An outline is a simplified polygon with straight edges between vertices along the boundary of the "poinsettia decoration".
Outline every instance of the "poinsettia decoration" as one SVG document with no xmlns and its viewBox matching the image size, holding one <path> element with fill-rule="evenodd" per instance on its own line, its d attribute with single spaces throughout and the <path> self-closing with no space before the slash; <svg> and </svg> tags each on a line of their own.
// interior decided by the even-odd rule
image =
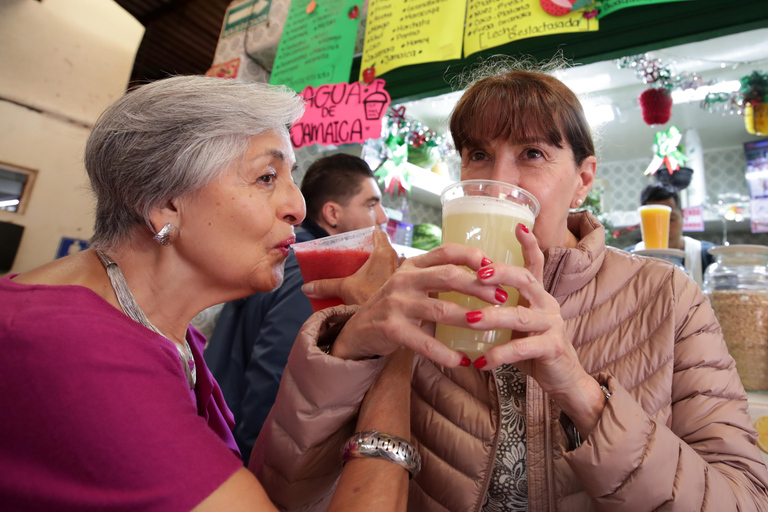
<svg viewBox="0 0 768 512">
<path fill-rule="evenodd" d="M 374 173 L 384 187 L 385 191 L 391 195 L 396 192 L 398 196 L 402 194 L 404 195 L 410 192 L 412 177 L 409 169 L 405 164 L 408 154 L 408 146 L 403 138 L 391 133 L 387 138 L 385 143 L 389 152 L 388 156 Z"/>
<path fill-rule="evenodd" d="M 680 163 L 686 162 L 687 158 L 679 148 L 682 138 L 682 134 L 678 128 L 673 125 L 668 130 L 655 133 L 653 148 L 655 155 L 645 171 L 645 175 L 652 175 L 664 167 L 670 175 L 680 169 Z"/>
</svg>

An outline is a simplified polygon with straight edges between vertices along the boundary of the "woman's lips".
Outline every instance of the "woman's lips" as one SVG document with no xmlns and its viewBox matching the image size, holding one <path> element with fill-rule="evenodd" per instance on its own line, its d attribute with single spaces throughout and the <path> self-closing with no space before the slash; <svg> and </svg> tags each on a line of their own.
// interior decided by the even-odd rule
<svg viewBox="0 0 768 512">
<path fill-rule="evenodd" d="M 290 251 L 289 249 L 290 245 L 294 244 L 296 240 L 294 235 L 281 242 L 274 247 L 282 252 L 284 256 L 288 256 Z"/>
</svg>

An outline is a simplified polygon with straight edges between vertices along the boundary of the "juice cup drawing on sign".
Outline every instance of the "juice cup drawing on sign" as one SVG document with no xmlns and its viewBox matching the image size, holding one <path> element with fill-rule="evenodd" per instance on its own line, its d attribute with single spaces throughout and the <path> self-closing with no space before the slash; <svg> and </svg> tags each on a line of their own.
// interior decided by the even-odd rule
<svg viewBox="0 0 768 512">
<path fill-rule="evenodd" d="M 671 207 L 663 205 L 646 205 L 639 208 L 641 219 L 641 226 L 642 238 L 646 249 L 667 249 L 669 241 L 669 230 Z"/>
<path fill-rule="evenodd" d="M 359 270 L 368 259 L 373 249 L 373 232 L 376 227 L 372 227 L 291 245 L 295 253 L 304 283 L 308 283 L 316 280 L 347 277 Z M 314 312 L 330 307 L 345 304 L 339 297 L 330 299 L 309 299 Z"/>
<path fill-rule="evenodd" d="M 535 219 L 540 209 L 539 202 L 532 194 L 518 187 L 506 183 L 489 180 L 468 180 L 451 185 L 442 192 L 441 199 L 443 210 L 442 243 L 456 243 L 479 248 L 493 261 L 519 266 L 525 266 L 520 244 L 515 235 L 516 226 L 521 222 L 532 231 Z M 483 331 L 437 324 L 435 337 L 451 349 L 464 352 L 473 360 L 495 345 L 506 343 L 511 339 L 512 330 L 506 329 Z M 480 309 L 491 304 L 477 298 L 456 292 L 439 293 L 439 299 L 450 301 L 472 310 Z M 504 307 L 517 306 L 519 296 L 516 288 L 503 286 L 509 297 Z"/>
</svg>

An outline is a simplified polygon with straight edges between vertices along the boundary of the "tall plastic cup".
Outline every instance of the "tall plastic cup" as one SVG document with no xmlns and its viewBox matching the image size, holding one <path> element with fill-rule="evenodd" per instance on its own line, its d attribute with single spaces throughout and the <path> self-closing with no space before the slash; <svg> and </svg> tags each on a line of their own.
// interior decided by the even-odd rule
<svg viewBox="0 0 768 512">
<path fill-rule="evenodd" d="M 306 242 L 298 243 L 291 246 L 295 253 L 303 281 L 307 283 L 320 279 L 341 278 L 350 276 L 359 270 L 368 259 L 374 247 L 373 236 L 375 226 Z M 339 297 L 330 299 L 309 299 L 314 312 L 330 307 L 345 304 Z"/>
<path fill-rule="evenodd" d="M 456 243 L 479 248 L 493 261 L 520 266 L 524 265 L 521 246 L 515 235 L 516 226 L 520 223 L 533 230 L 534 221 L 540 210 L 539 202 L 532 194 L 518 187 L 506 183 L 489 180 L 468 180 L 451 185 L 442 192 L 441 199 L 443 210 L 442 243 Z M 511 339 L 512 332 L 508 329 L 483 331 L 438 324 L 436 330 L 435 337 L 451 349 L 464 352 L 473 360 L 495 345 L 505 343 Z M 477 298 L 456 292 L 439 293 L 439 299 L 449 301 L 473 310 L 480 309 L 490 304 Z M 504 307 L 517 306 L 519 296 L 516 288 L 503 286 L 509 297 Z"/>
<path fill-rule="evenodd" d="M 664 205 L 646 205 L 639 208 L 641 219 L 641 229 L 643 241 L 646 249 L 667 249 L 669 242 L 669 230 L 671 207 Z"/>
</svg>

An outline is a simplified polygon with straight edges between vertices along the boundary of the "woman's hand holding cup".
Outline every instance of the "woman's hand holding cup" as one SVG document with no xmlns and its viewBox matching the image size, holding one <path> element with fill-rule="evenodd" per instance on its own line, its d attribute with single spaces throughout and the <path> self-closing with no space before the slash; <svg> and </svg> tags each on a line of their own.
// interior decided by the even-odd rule
<svg viewBox="0 0 768 512">
<path fill-rule="evenodd" d="M 583 368 L 567 333 L 557 300 L 543 288 L 544 255 L 538 246 L 536 239 L 522 223 L 516 227 L 516 235 L 521 244 L 525 261 L 525 268 L 502 264 L 492 264 L 493 272 L 480 273 L 478 279 L 490 285 L 515 287 L 525 303 L 517 307 L 499 308 L 488 306 L 473 316 L 478 319 L 472 326 L 478 329 L 513 329 L 513 339 L 508 343 L 492 347 L 484 356 L 475 361 L 475 367 L 489 370 L 504 364 L 513 364 L 536 381 L 558 404 L 574 423 L 582 436 L 586 437 L 595 425 L 605 403 L 605 398 L 598 383 Z"/>
<path fill-rule="evenodd" d="M 432 336 L 435 322 L 469 328 L 467 317 L 468 309 L 449 302 L 430 298 L 430 294 L 448 291 L 456 291 L 477 297 L 492 304 L 502 304 L 496 284 L 481 281 L 464 267 L 476 271 L 489 261 L 483 252 L 475 248 L 454 244 L 446 244 L 422 255 L 407 259 L 379 291 L 374 294 L 346 324 L 333 345 L 331 354 L 345 359 L 363 359 L 378 355 L 387 355 L 401 346 L 405 346 L 446 367 L 469 366 L 471 361 L 464 354 L 451 350 Z"/>
<path fill-rule="evenodd" d="M 377 229 L 372 232 L 373 240 L 373 249 L 368 259 L 359 270 L 349 277 L 316 280 L 306 284 L 302 288 L 303 292 L 311 299 L 328 299 L 337 297 L 342 299 L 346 305 L 356 305 L 363 304 L 377 291 L 381 288 L 398 267 L 398 255 L 389 242 L 387 235 L 384 231 Z"/>
</svg>

